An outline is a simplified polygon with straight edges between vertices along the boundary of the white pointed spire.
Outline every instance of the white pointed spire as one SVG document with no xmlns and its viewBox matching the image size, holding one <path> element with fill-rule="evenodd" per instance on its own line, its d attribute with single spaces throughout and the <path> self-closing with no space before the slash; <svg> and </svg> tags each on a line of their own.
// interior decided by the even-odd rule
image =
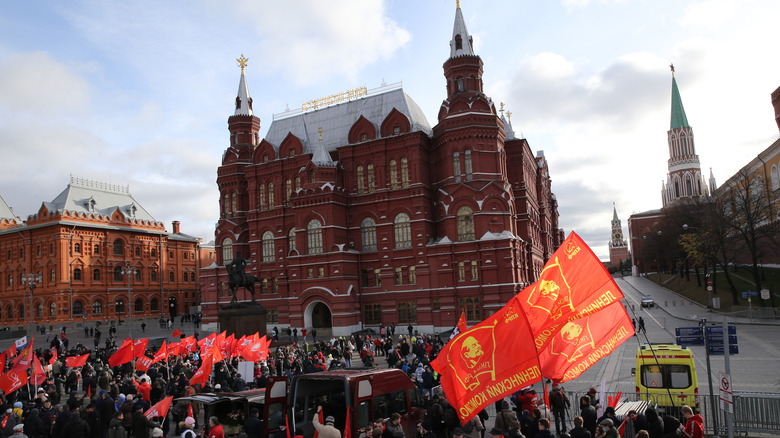
<svg viewBox="0 0 780 438">
<path fill-rule="evenodd" d="M 473 42 L 472 38 L 468 32 L 462 13 L 460 6 L 459 0 L 456 5 L 456 13 L 452 39 L 450 42 L 451 51 L 450 58 L 466 55 L 475 55 L 473 48 Z"/>
<path fill-rule="evenodd" d="M 241 70 L 241 74 L 236 101 L 235 115 L 253 115 L 252 100 L 246 82 L 244 71 L 248 61 L 249 60 L 242 55 L 236 60 Z"/>
</svg>

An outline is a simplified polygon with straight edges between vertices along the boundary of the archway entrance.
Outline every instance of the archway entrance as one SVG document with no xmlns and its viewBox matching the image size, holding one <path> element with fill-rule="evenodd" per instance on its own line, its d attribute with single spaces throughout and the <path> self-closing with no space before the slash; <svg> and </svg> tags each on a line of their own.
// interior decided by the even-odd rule
<svg viewBox="0 0 780 438">
<path fill-rule="evenodd" d="M 313 328 L 332 328 L 332 315 L 330 310 L 327 305 L 321 302 L 316 302 L 312 308 L 311 313 L 311 324 Z"/>
</svg>

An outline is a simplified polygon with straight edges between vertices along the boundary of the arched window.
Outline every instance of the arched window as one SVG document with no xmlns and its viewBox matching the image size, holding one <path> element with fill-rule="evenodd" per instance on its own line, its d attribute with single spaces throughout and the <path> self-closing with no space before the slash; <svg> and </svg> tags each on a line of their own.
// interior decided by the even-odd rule
<svg viewBox="0 0 780 438">
<path fill-rule="evenodd" d="M 473 176 L 472 173 L 472 169 L 471 150 L 466 150 L 464 154 L 465 179 L 468 181 L 472 180 Z"/>
<path fill-rule="evenodd" d="M 375 191 L 376 187 L 374 168 L 373 164 L 368 164 L 367 167 L 367 178 L 368 192 L 371 193 Z"/>
<path fill-rule="evenodd" d="M 35 314 L 36 318 L 40 319 L 43 318 L 43 304 L 39 303 L 38 303 L 35 309 Z"/>
<path fill-rule="evenodd" d="M 262 258 L 263 262 L 274 262 L 275 259 L 274 254 L 274 236 L 271 231 L 267 231 L 263 233 L 261 241 L 262 251 Z"/>
<path fill-rule="evenodd" d="M 12 319 L 13 319 L 13 309 L 9 304 L 6 308 L 6 315 L 9 320 Z"/>
<path fill-rule="evenodd" d="M 320 221 L 315 218 L 308 223 L 307 228 L 307 232 L 308 254 L 320 254 L 323 252 L 322 235 L 322 227 Z"/>
<path fill-rule="evenodd" d="M 79 243 L 75 243 L 74 246 L 74 253 L 79 254 L 81 253 L 81 244 Z"/>
<path fill-rule="evenodd" d="M 56 317 L 56 304 L 55 302 L 51 302 L 49 306 L 49 317 Z"/>
<path fill-rule="evenodd" d="M 462 206 L 457 211 L 457 225 L 458 241 L 469 241 L 474 240 L 475 236 L 473 214 L 473 210 L 467 206 Z"/>
<path fill-rule="evenodd" d="M 274 189 L 274 184 L 269 182 L 268 187 L 268 208 L 273 210 L 275 202 Z"/>
<path fill-rule="evenodd" d="M 455 182 L 461 182 L 461 178 L 460 153 L 457 152 L 453 153 L 453 173 Z"/>
<path fill-rule="evenodd" d="M 259 185 L 259 204 L 260 210 L 264 210 L 266 207 L 266 189 L 264 184 Z"/>
<path fill-rule="evenodd" d="M 152 298 L 152 299 L 150 302 L 150 310 L 154 312 L 159 311 L 159 302 L 156 298 Z"/>
<path fill-rule="evenodd" d="M 103 305 L 101 301 L 94 301 L 92 307 L 92 311 L 93 315 L 101 315 L 103 312 Z"/>
<path fill-rule="evenodd" d="M 376 237 L 376 223 L 372 218 L 368 217 L 361 222 L 361 248 L 363 252 L 374 252 L 377 250 Z"/>
<path fill-rule="evenodd" d="M 230 207 L 230 196 L 229 194 L 225 194 L 223 198 L 223 208 L 225 215 L 229 216 L 231 212 Z"/>
<path fill-rule="evenodd" d="M 390 184 L 390 185 L 392 189 L 396 189 L 399 187 L 397 171 L 397 164 L 396 160 L 392 160 L 389 162 Z"/>
<path fill-rule="evenodd" d="M 357 183 L 357 187 L 358 193 L 364 193 L 365 191 L 364 170 L 363 166 L 358 166 L 356 170 Z"/>
<path fill-rule="evenodd" d="M 292 194 L 292 180 L 288 179 L 285 182 L 285 202 L 289 202 L 290 199 Z"/>
<path fill-rule="evenodd" d="M 296 239 L 296 235 L 295 228 L 291 228 L 289 232 L 288 233 L 288 245 L 289 251 L 293 251 L 297 250 Z"/>
<path fill-rule="evenodd" d="M 118 314 L 124 314 L 125 312 L 125 304 L 123 300 L 120 299 L 115 302 L 115 312 Z"/>
<path fill-rule="evenodd" d="M 138 282 L 142 281 L 142 273 L 140 268 L 135 268 L 134 271 L 133 275 L 134 277 L 134 281 Z"/>
<path fill-rule="evenodd" d="M 92 276 L 93 281 L 101 281 L 101 270 L 96 268 L 97 269 L 93 269 L 93 278 Z"/>
<path fill-rule="evenodd" d="M 170 270 L 169 273 L 169 281 L 170 283 L 174 283 L 175 281 L 175 272 L 174 270 Z"/>
<path fill-rule="evenodd" d="M 134 312 L 143 312 L 143 303 L 142 299 L 139 298 L 135 300 L 134 305 Z"/>
<path fill-rule="evenodd" d="M 231 205 L 232 211 L 234 214 L 238 212 L 238 204 L 237 193 L 233 192 L 235 193 L 232 193 L 232 203 Z"/>
<path fill-rule="evenodd" d="M 157 270 L 155 269 L 151 269 L 150 272 L 150 281 L 153 282 L 157 282 L 158 280 L 157 274 Z"/>
<path fill-rule="evenodd" d="M 76 281 L 82 281 L 82 270 L 79 268 L 74 268 L 73 273 L 73 280 Z"/>
<path fill-rule="evenodd" d="M 187 272 L 183 272 L 183 282 L 185 282 L 185 283 L 189 281 L 189 273 Z"/>
<path fill-rule="evenodd" d="M 233 253 L 233 241 L 229 238 L 225 238 L 222 242 L 222 253 L 223 265 L 225 265 L 232 261 L 234 256 Z"/>
<path fill-rule="evenodd" d="M 18 307 L 17 316 L 19 319 L 25 319 L 26 317 L 24 304 L 20 304 Z"/>
<path fill-rule="evenodd" d="M 400 249 L 411 248 L 411 237 L 410 220 L 408 215 L 404 213 L 399 213 L 394 220 L 394 226 L 395 248 Z"/>
<path fill-rule="evenodd" d="M 294 186 L 295 191 L 297 191 L 301 190 L 301 181 L 300 177 L 296 177 L 295 180 L 295 188 Z"/>
<path fill-rule="evenodd" d="M 118 256 L 124 256 L 124 242 L 120 239 L 116 239 L 113 243 L 113 255 Z"/>
<path fill-rule="evenodd" d="M 772 165 L 770 172 L 771 184 L 773 190 L 777 190 L 780 189 L 780 174 L 779 174 L 777 165 Z"/>
<path fill-rule="evenodd" d="M 73 302 L 72 314 L 76 315 L 80 315 L 84 313 L 84 305 L 82 301 L 78 300 L 77 300 Z"/>
<path fill-rule="evenodd" d="M 122 282 L 124 279 L 121 266 L 116 266 L 113 270 L 113 281 L 116 282 Z"/>
<path fill-rule="evenodd" d="M 409 185 L 409 180 L 410 182 L 409 175 L 408 160 L 406 157 L 402 157 L 404 158 L 401 158 L 401 186 L 404 187 L 408 187 Z"/>
<path fill-rule="evenodd" d="M 56 270 L 54 269 L 50 269 L 50 273 L 49 271 L 50 277 L 50 282 L 53 283 L 56 281 Z"/>
<path fill-rule="evenodd" d="M 688 196 L 693 196 L 692 185 L 690 177 L 686 177 L 685 180 L 685 195 Z"/>
</svg>

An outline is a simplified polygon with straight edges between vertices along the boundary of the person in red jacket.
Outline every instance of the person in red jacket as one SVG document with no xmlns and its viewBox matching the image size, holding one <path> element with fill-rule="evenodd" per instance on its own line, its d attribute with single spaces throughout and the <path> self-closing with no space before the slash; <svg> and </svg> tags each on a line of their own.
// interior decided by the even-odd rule
<svg viewBox="0 0 780 438">
<path fill-rule="evenodd" d="M 209 419 L 209 425 L 210 429 L 208 434 L 208 438 L 225 438 L 223 426 L 219 422 L 216 416 L 211 416 Z"/>
<path fill-rule="evenodd" d="M 150 395 L 152 388 L 148 381 L 151 378 L 147 377 L 142 377 L 140 380 L 140 384 L 138 384 L 137 390 L 141 395 L 143 400 L 147 402 L 151 402 Z"/>
<path fill-rule="evenodd" d="M 681 413 L 686 421 L 686 422 L 683 428 L 683 433 L 686 438 L 703 438 L 704 436 L 703 418 L 700 414 L 695 414 L 690 406 L 683 406 L 681 409 Z"/>
</svg>

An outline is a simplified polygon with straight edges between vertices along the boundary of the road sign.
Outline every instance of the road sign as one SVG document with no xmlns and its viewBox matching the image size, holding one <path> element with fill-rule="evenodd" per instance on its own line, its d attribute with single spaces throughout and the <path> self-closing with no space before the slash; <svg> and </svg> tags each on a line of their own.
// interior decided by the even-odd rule
<svg viewBox="0 0 780 438">
<path fill-rule="evenodd" d="M 676 336 L 676 344 L 683 346 L 697 346 L 704 345 L 704 340 L 703 336 Z"/>
<path fill-rule="evenodd" d="M 759 292 L 751 291 L 747 291 L 745 292 L 741 292 L 742 299 L 743 298 L 749 298 L 752 296 L 758 296 L 759 294 Z"/>
<path fill-rule="evenodd" d="M 761 298 L 766 300 L 770 298 L 770 293 L 769 289 L 762 289 L 761 292 Z"/>
<path fill-rule="evenodd" d="M 719 399 L 720 405 L 721 410 L 731 413 L 733 413 L 733 391 L 731 385 L 731 378 L 729 374 L 719 373 L 720 377 Z"/>
<path fill-rule="evenodd" d="M 724 345 L 722 344 L 717 345 L 712 344 L 708 345 L 708 354 L 717 354 L 721 355 L 724 354 Z M 739 350 L 738 345 L 730 344 L 729 347 L 729 354 L 732 355 L 739 354 Z"/>
<path fill-rule="evenodd" d="M 709 285 L 707 287 L 707 291 L 711 291 L 709 292 L 713 291 L 713 286 Z"/>
<path fill-rule="evenodd" d="M 703 332 L 702 327 L 684 327 L 675 329 L 675 335 L 678 336 L 688 337 L 691 336 L 703 336 Z"/>
<path fill-rule="evenodd" d="M 713 346 L 717 345 L 721 345 L 722 346 L 724 344 L 724 340 L 723 336 L 709 336 L 707 340 L 708 344 Z M 738 343 L 737 336 L 735 335 L 729 335 L 729 344 L 732 345 L 737 345 Z"/>
<path fill-rule="evenodd" d="M 706 331 L 708 336 L 723 336 L 723 325 L 716 325 L 714 326 L 707 326 Z M 732 335 L 736 335 L 736 325 L 728 325 L 728 334 Z"/>
</svg>

